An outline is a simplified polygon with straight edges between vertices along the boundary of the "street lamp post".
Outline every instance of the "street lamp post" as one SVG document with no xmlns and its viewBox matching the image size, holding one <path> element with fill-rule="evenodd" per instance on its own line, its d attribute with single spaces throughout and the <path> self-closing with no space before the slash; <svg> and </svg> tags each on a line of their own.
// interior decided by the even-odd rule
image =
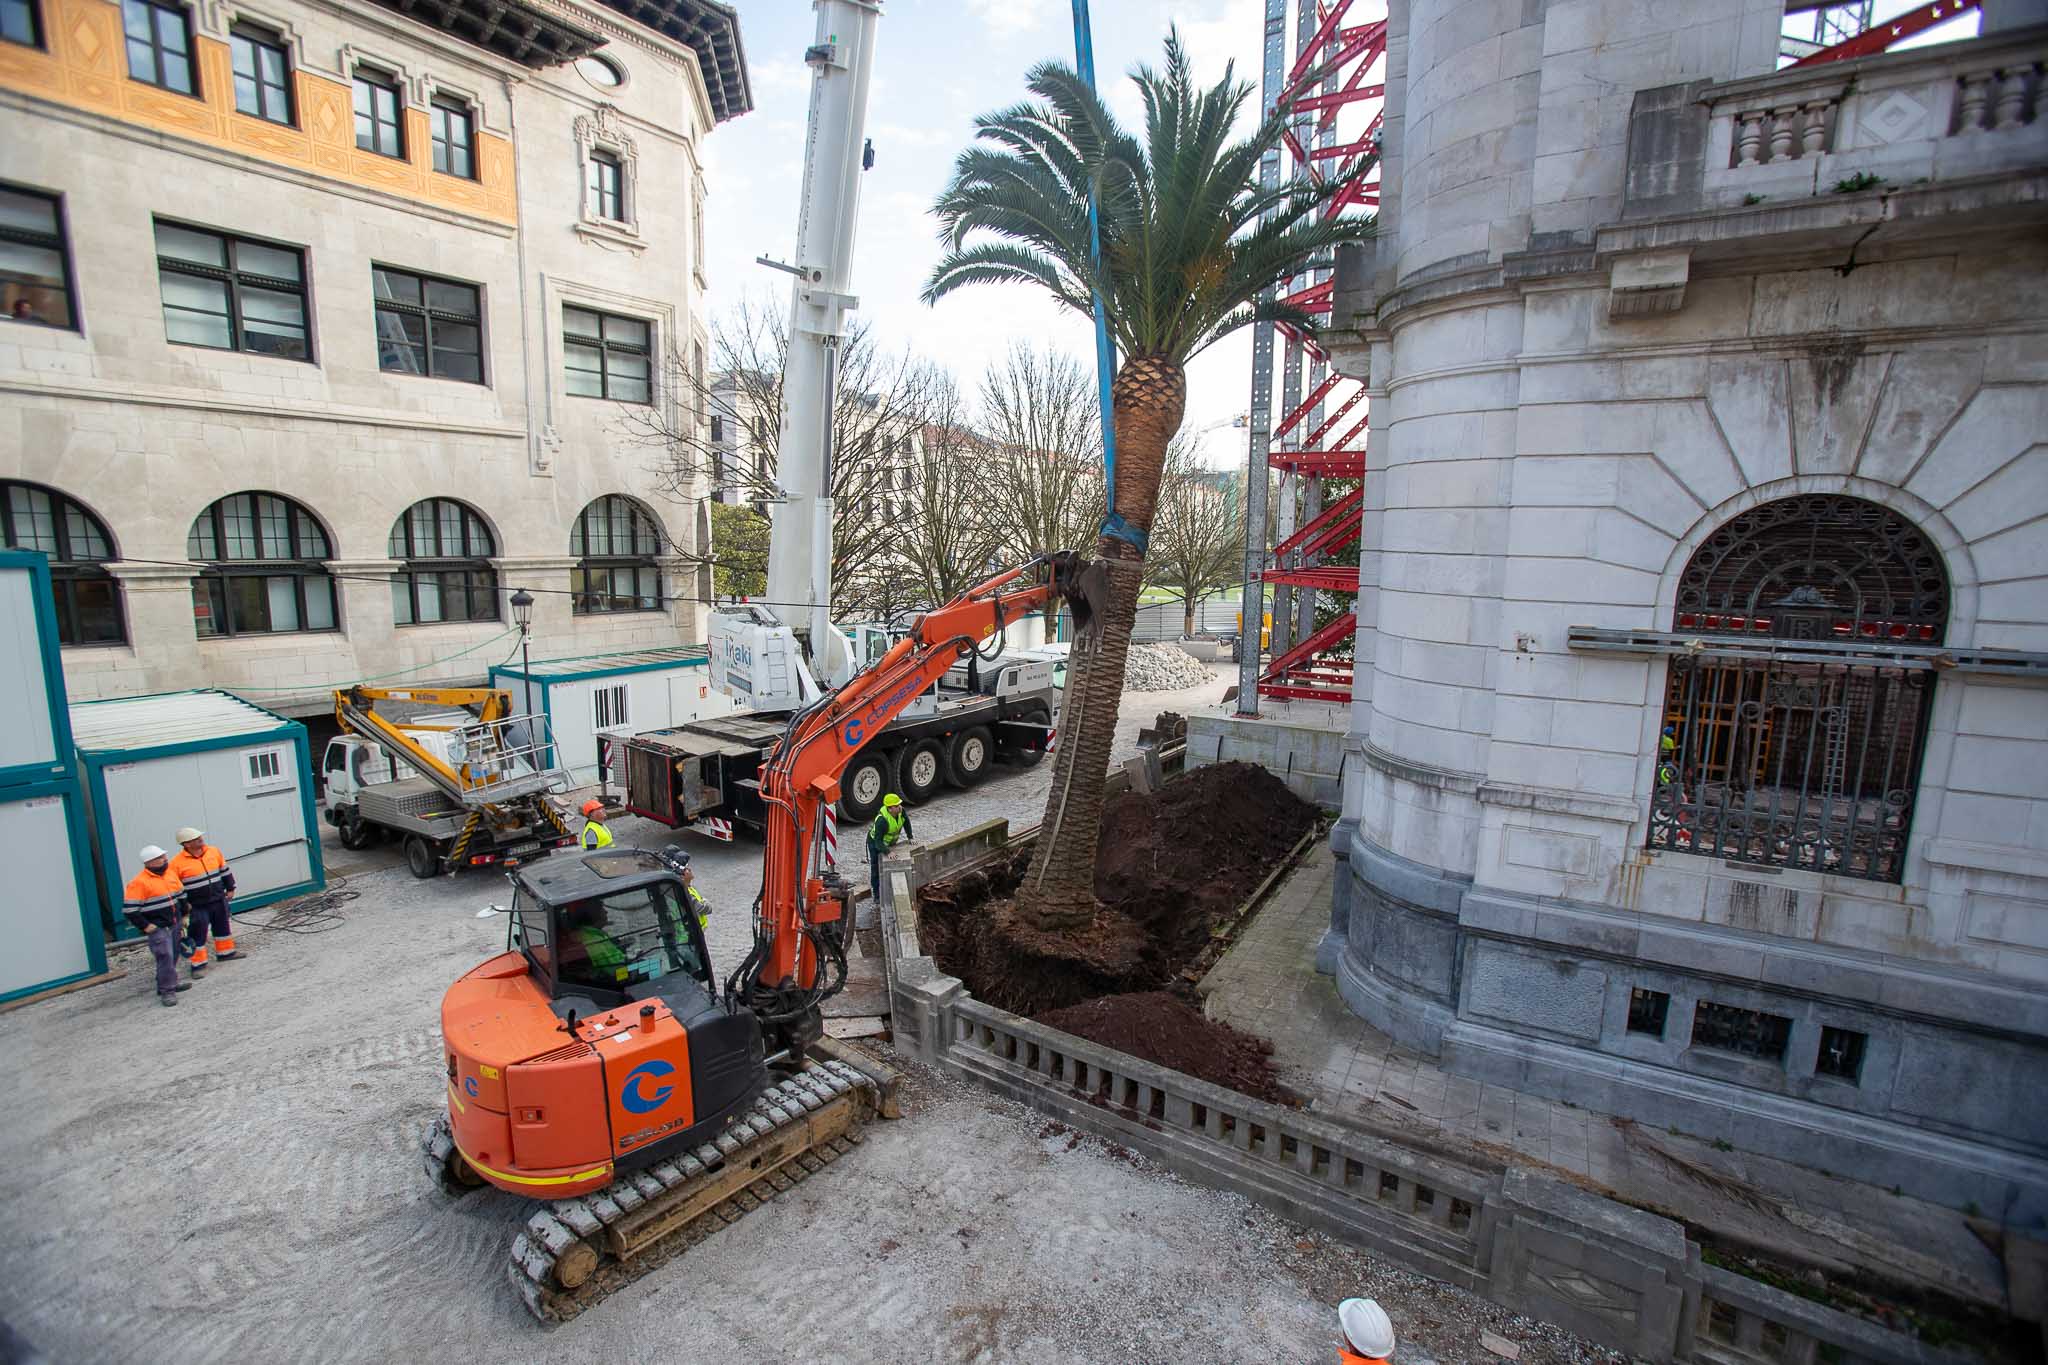
<svg viewBox="0 0 2048 1365">
<path fill-rule="evenodd" d="M 525 700 L 525 711 L 530 734 L 532 730 L 532 705 L 529 648 L 529 637 L 534 597 L 521 587 L 512 594 L 510 601 L 514 622 L 520 634 L 520 647 Z"/>
</svg>

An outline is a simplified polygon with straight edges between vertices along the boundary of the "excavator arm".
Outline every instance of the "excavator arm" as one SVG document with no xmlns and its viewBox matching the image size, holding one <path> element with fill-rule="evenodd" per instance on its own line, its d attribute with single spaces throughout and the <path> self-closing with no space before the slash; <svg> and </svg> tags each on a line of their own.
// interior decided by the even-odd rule
<svg viewBox="0 0 2048 1365">
<path fill-rule="evenodd" d="M 821 935 L 818 928 L 841 920 L 849 900 L 846 883 L 822 869 L 822 823 L 827 809 L 840 795 L 840 777 L 857 751 L 959 660 L 1016 619 L 1062 601 L 1068 603 L 1082 632 L 1093 624 L 1096 589 L 1076 554 L 1064 552 L 1040 557 L 983 582 L 923 616 L 879 661 L 796 715 L 761 770 L 761 797 L 766 810 L 763 888 L 757 908 L 754 951 L 735 973 L 730 986 L 771 1026 L 799 1027 L 844 979 L 843 935 Z M 833 970 L 822 972 L 821 951 Z"/>
</svg>

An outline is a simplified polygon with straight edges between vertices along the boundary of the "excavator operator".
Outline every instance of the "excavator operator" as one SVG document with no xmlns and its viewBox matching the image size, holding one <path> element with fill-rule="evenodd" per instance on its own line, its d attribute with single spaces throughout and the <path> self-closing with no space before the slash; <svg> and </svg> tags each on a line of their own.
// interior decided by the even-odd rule
<svg viewBox="0 0 2048 1365">
<path fill-rule="evenodd" d="M 613 904 L 619 897 L 587 900 L 567 907 L 560 975 L 564 981 L 614 991 L 680 970 L 702 979 L 706 974 L 694 942 L 667 888 L 648 888 L 624 894 L 635 903 Z"/>
</svg>

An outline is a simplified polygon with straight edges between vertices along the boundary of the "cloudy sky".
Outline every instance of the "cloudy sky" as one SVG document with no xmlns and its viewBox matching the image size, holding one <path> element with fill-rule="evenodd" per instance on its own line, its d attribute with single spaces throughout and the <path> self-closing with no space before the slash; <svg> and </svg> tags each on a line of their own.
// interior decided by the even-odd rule
<svg viewBox="0 0 2048 1365">
<path fill-rule="evenodd" d="M 979 287 L 927 308 L 917 296 L 940 251 L 929 209 L 945 183 L 953 158 L 971 139 L 973 117 L 1024 98 L 1023 72 L 1043 58 L 1073 59 L 1068 0 L 884 0 L 867 124 L 878 158 L 864 182 L 853 280 L 862 311 L 889 345 L 907 344 L 950 367 L 968 390 L 1015 339 L 1054 343 L 1084 358 L 1093 357 L 1090 326 L 1023 287 Z M 756 110 L 719 128 L 706 142 L 709 189 L 707 239 L 714 319 L 749 294 L 787 308 L 789 278 L 753 263 L 757 255 L 789 260 L 794 250 L 809 73 L 800 60 L 814 33 L 813 10 L 802 0 L 739 0 L 742 34 L 756 98 Z M 1138 59 L 1157 65 L 1168 24 L 1177 21 L 1203 79 L 1213 81 L 1234 58 L 1241 77 L 1256 83 L 1262 4 L 1254 0 L 1095 0 L 1093 18 L 1098 85 L 1132 127 L 1139 126 L 1139 106 L 1125 74 Z M 1203 443 L 1211 464 L 1242 463 L 1244 437 L 1228 423 L 1249 406 L 1249 331 L 1214 346 L 1191 367 L 1187 428 L 1211 428 Z"/>
</svg>

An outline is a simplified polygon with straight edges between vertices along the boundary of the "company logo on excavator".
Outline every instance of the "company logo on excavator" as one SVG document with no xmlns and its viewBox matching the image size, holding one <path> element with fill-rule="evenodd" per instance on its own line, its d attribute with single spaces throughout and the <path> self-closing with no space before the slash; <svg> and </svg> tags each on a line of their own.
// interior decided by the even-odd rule
<svg viewBox="0 0 2048 1365">
<path fill-rule="evenodd" d="M 627 1111 L 638 1114 L 650 1112 L 662 1106 L 673 1092 L 673 1085 L 659 1083 L 651 1091 L 642 1089 L 643 1084 L 673 1074 L 675 1067 L 667 1061 L 653 1059 L 636 1066 L 627 1075 L 620 1093 L 620 1103 Z"/>
<path fill-rule="evenodd" d="M 464 1077 L 463 1086 L 464 1092 L 471 1098 L 479 1098 L 479 1085 L 475 1076 Z"/>
</svg>

